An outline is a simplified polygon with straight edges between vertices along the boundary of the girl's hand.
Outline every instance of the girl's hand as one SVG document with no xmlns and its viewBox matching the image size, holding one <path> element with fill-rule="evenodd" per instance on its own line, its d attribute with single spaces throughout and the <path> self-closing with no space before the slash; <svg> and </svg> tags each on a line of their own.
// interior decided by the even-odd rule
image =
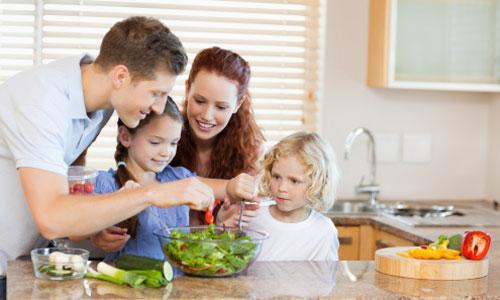
<svg viewBox="0 0 500 300">
<path fill-rule="evenodd" d="M 118 191 L 122 191 L 130 189 L 132 189 L 137 188 L 142 186 L 138 183 L 132 180 L 128 180 Z"/>
<path fill-rule="evenodd" d="M 242 173 L 237 176 L 233 178 L 227 183 L 226 190 L 227 194 L 231 200 L 245 200 L 255 202 L 259 201 L 256 197 L 256 178 L 246 173 Z"/>
<path fill-rule="evenodd" d="M 165 208 L 184 204 L 195 210 L 205 210 L 209 207 L 213 207 L 214 200 L 214 194 L 212 189 L 207 185 L 203 183 L 195 177 L 192 177 L 184 179 L 156 185 L 157 190 L 153 193 L 157 196 L 152 196 L 152 204 L 158 207 Z"/>
<path fill-rule="evenodd" d="M 232 203 L 226 199 L 223 204 L 218 213 L 216 223 L 219 226 L 225 225 L 224 226 L 234 227 L 238 226 L 238 222 L 241 206 L 239 202 Z M 242 226 L 247 226 L 253 217 L 257 216 L 257 210 L 260 206 L 257 204 L 251 204 L 253 205 L 246 204 L 243 212 L 242 221 Z"/>
<path fill-rule="evenodd" d="M 121 250 L 129 239 L 130 239 L 130 235 L 126 234 L 127 230 L 128 229 L 115 226 L 112 226 L 106 229 L 105 229 L 90 237 L 92 244 L 106 252 L 115 252 Z"/>
</svg>

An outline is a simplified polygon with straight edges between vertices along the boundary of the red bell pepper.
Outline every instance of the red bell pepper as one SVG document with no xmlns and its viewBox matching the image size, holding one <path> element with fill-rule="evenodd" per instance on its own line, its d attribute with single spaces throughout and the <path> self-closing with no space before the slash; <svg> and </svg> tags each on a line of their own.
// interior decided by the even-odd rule
<svg viewBox="0 0 500 300">
<path fill-rule="evenodd" d="M 462 255 L 467 258 L 473 260 L 479 260 L 483 259 L 486 255 L 489 249 L 491 241 L 491 238 L 488 233 L 481 231 L 470 231 L 465 234 L 462 244 L 461 249 Z"/>
<path fill-rule="evenodd" d="M 205 213 L 205 221 L 207 224 L 211 224 L 214 223 L 214 219 L 213 210 L 220 202 L 220 200 L 215 198 L 214 205 L 212 208 L 208 207 Z"/>
</svg>

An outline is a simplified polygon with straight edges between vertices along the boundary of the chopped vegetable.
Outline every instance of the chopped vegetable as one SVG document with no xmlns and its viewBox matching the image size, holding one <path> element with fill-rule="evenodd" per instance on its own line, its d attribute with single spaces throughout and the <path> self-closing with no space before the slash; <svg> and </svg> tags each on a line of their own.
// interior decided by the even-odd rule
<svg viewBox="0 0 500 300">
<path fill-rule="evenodd" d="M 469 259 L 474 260 L 479 260 L 483 259 L 486 255 L 490 247 L 491 239 L 487 232 L 480 231 L 472 231 L 466 233 L 462 243 L 462 248 L 461 246 L 463 256 Z"/>
<path fill-rule="evenodd" d="M 99 262 L 97 266 L 97 271 L 105 275 L 115 278 L 121 284 L 126 284 L 132 287 L 140 287 L 146 280 L 148 276 L 141 275 L 131 272 L 119 269 L 107 264 L 103 262 Z"/>
<path fill-rule="evenodd" d="M 128 271 L 116 268 L 101 261 L 97 266 L 97 271 L 89 267 L 87 270 L 86 277 L 90 278 L 99 279 L 121 285 L 127 285 L 134 288 L 140 288 L 144 287 L 157 288 L 166 285 L 167 281 L 161 271 L 149 269 L 150 270 L 130 270 Z"/>
<path fill-rule="evenodd" d="M 172 267 L 168 261 L 160 260 L 142 256 L 132 255 L 122 255 L 117 258 L 114 262 L 116 267 L 120 268 L 124 270 L 156 270 L 162 273 L 164 278 L 168 281 L 171 281 L 173 278 L 173 271 Z"/>
<path fill-rule="evenodd" d="M 215 199 L 215 201 L 213 206 L 212 208 L 208 207 L 205 213 L 205 222 L 208 224 L 213 224 L 214 222 L 214 218 L 213 211 L 216 206 L 219 205 L 220 201 L 219 199 Z"/>
<path fill-rule="evenodd" d="M 463 238 L 461 234 L 456 234 L 448 238 L 449 241 L 448 248 L 451 249 L 459 251 L 461 251 L 461 247 L 462 241 Z"/>
<path fill-rule="evenodd" d="M 167 255 L 176 266 L 188 274 L 206 276 L 227 276 L 235 273 L 247 266 L 252 259 L 256 249 L 256 243 L 250 241 L 250 236 L 237 237 L 235 232 L 225 231 L 221 233 L 216 233 L 214 224 L 212 224 L 202 231 L 188 233 L 186 234 L 179 231 L 173 230 L 171 236 L 170 243 L 163 245 L 164 250 Z"/>
<path fill-rule="evenodd" d="M 455 250 L 445 248 L 445 247 L 436 248 L 435 246 L 430 246 L 425 249 L 421 248 L 415 248 L 406 250 L 407 255 L 400 255 L 406 257 L 408 256 L 412 258 L 419 259 L 446 259 L 453 260 L 460 259 L 460 252 Z"/>
<path fill-rule="evenodd" d="M 78 274 L 82 274 L 85 270 L 84 258 L 79 255 L 71 254 L 67 254 L 59 251 L 55 251 L 49 254 L 49 261 L 47 264 L 43 264 L 38 267 L 38 271 L 49 275 L 55 277 L 72 277 Z"/>
<path fill-rule="evenodd" d="M 398 255 L 405 257 L 409 257 L 417 259 L 446 259 L 453 260 L 460 259 L 460 253 L 459 246 L 457 250 L 457 241 L 460 244 L 462 238 L 460 233 L 449 238 L 444 235 L 440 235 L 437 240 L 432 243 L 428 245 L 423 245 L 418 248 L 409 249 L 404 252 L 406 253 L 398 253 Z"/>
</svg>

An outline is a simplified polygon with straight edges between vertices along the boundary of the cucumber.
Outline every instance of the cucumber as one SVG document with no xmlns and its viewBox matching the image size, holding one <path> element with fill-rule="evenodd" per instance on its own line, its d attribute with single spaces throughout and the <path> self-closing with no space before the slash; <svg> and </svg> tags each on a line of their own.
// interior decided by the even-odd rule
<svg viewBox="0 0 500 300">
<path fill-rule="evenodd" d="M 163 268 L 163 275 L 165 279 L 169 282 L 171 282 L 173 279 L 173 275 L 174 275 L 172 266 L 171 265 L 168 261 L 164 261 Z"/>
<path fill-rule="evenodd" d="M 52 276 L 62 277 L 69 276 L 73 275 L 73 270 L 60 270 L 52 269 L 54 270 L 50 270 L 46 273 Z"/>
<path fill-rule="evenodd" d="M 169 262 L 167 261 L 140 256 L 134 255 L 122 255 L 117 258 L 114 262 L 116 267 L 124 270 L 157 270 L 161 272 L 167 281 L 171 281 L 173 278 L 173 270 Z"/>
</svg>

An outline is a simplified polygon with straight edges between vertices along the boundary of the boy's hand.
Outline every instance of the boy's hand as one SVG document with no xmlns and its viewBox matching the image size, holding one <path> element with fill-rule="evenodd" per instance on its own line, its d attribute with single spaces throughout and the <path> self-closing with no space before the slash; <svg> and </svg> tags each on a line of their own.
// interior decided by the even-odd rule
<svg viewBox="0 0 500 300">
<path fill-rule="evenodd" d="M 159 185 L 159 190 L 153 193 L 158 196 L 152 199 L 152 204 L 159 207 L 165 208 L 184 204 L 195 210 L 205 210 L 209 207 L 212 207 L 215 199 L 213 191 L 210 187 L 194 177 L 184 179 L 165 183 Z"/>
<path fill-rule="evenodd" d="M 242 173 L 237 176 L 233 178 L 227 183 L 226 190 L 227 195 L 229 196 L 231 200 L 245 200 L 254 202 L 258 202 L 256 195 L 256 178 L 246 173 Z"/>
<path fill-rule="evenodd" d="M 101 249 L 106 252 L 115 252 L 121 250 L 129 239 L 130 239 L 130 235 L 126 234 L 127 230 L 128 229 L 115 226 L 112 226 L 101 231 L 90 237 L 90 241 L 91 241 L 93 245 Z"/>
<path fill-rule="evenodd" d="M 239 202 L 231 203 L 227 198 L 218 212 L 217 217 L 216 224 L 219 226 L 225 225 L 224 226 L 234 227 L 238 226 L 239 212 L 240 212 L 241 206 Z M 257 216 L 257 209 L 259 208 L 259 204 L 246 204 L 243 212 L 242 221 L 242 226 L 247 226 L 253 217 Z"/>
</svg>

